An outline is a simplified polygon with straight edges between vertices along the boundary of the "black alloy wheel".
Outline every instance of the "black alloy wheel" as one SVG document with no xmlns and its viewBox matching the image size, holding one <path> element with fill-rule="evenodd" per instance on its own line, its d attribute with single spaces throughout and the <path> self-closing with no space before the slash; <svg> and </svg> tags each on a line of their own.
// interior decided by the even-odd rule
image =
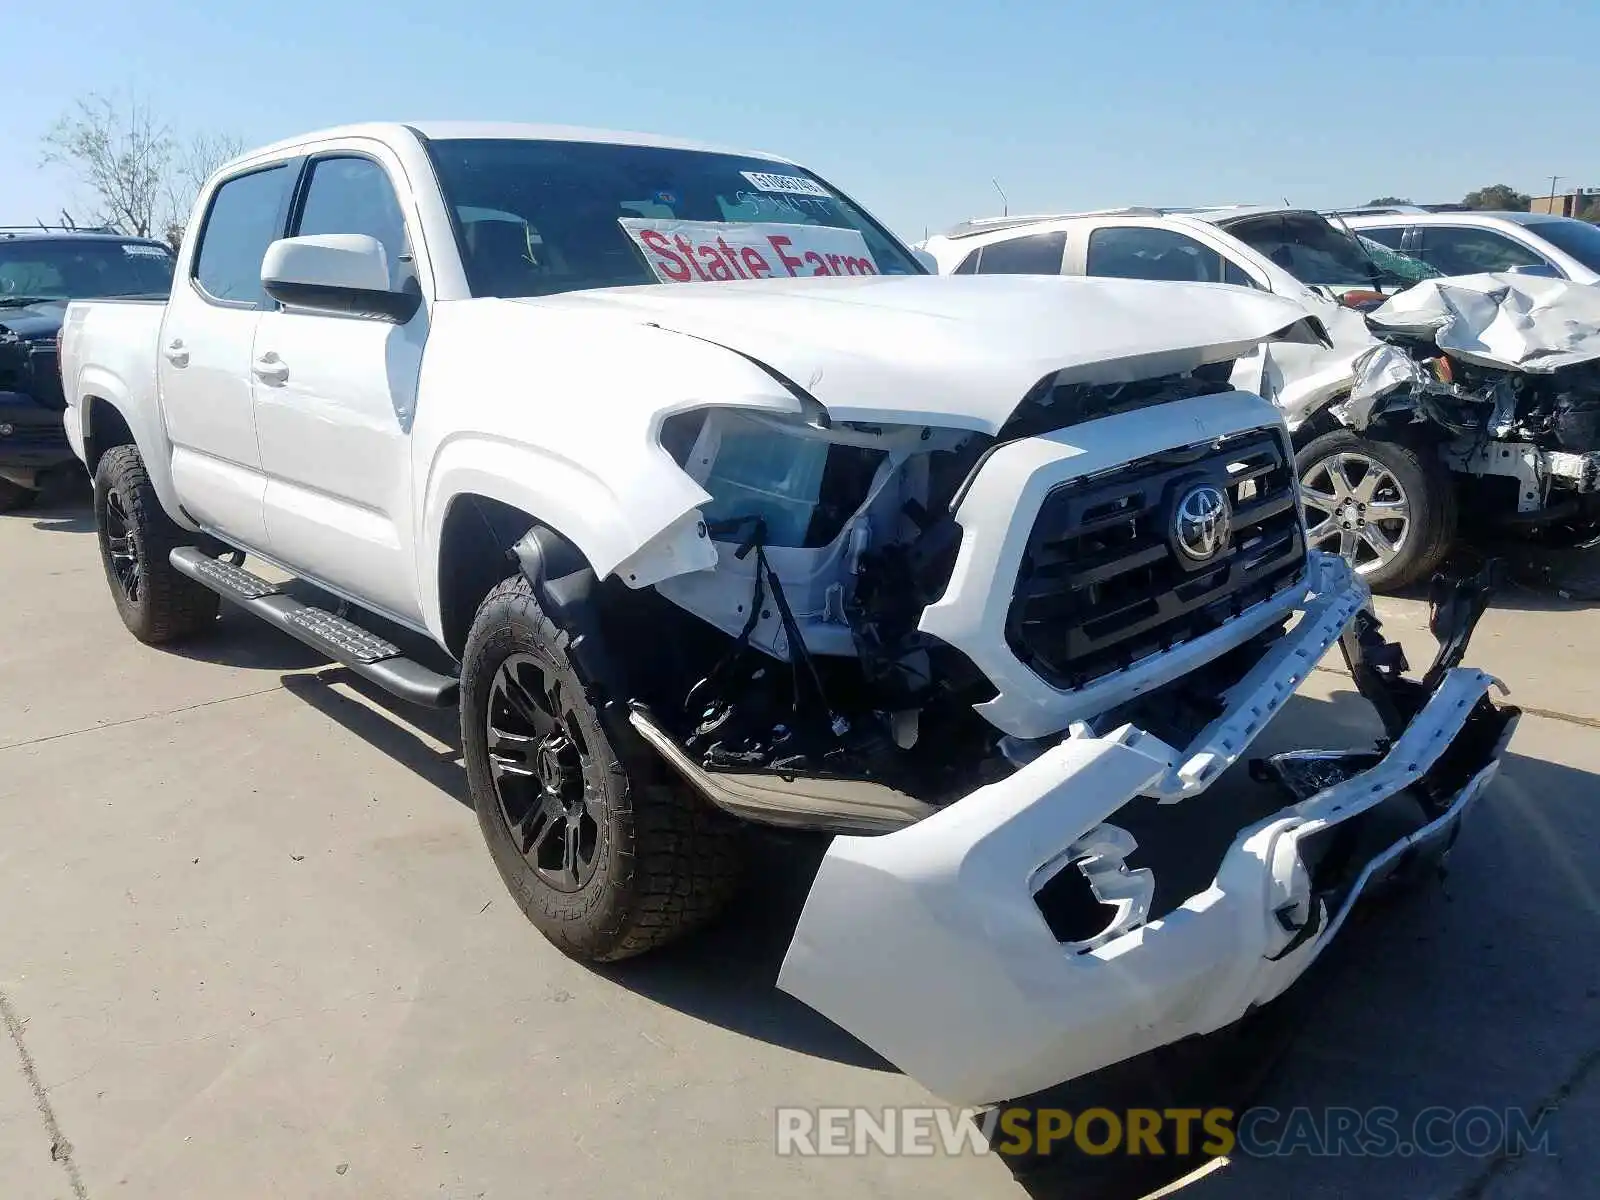
<svg viewBox="0 0 1600 1200">
<path fill-rule="evenodd" d="M 134 530 L 127 503 L 119 490 L 110 490 L 106 493 L 104 518 L 106 549 L 113 576 L 125 599 L 131 604 L 138 604 L 142 594 L 143 574 L 141 554 L 138 538 Z"/>
<path fill-rule="evenodd" d="M 518 851 L 542 881 L 559 892 L 578 892 L 593 878 L 600 855 L 605 796 L 602 774 L 585 740 L 580 723 L 565 701 L 560 680 L 549 675 L 539 659 L 527 653 L 509 655 L 497 669 L 490 691 L 485 729 L 491 775 L 501 817 Z"/>
</svg>

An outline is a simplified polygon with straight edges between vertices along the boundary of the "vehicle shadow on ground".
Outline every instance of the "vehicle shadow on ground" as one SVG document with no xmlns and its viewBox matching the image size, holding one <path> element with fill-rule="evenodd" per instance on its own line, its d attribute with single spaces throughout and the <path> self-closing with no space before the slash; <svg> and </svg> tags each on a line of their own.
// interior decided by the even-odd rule
<svg viewBox="0 0 1600 1200">
<path fill-rule="evenodd" d="M 825 840 L 752 832 L 747 880 L 735 903 L 712 927 L 681 943 L 640 959 L 594 969 L 613 982 L 686 1014 L 748 1036 L 814 1056 L 873 1069 L 892 1070 L 888 1063 L 841 1029 L 773 986 L 781 961 L 825 847 Z M 471 807 L 454 710 L 430 710 L 403 703 L 339 666 L 320 671 L 282 676 L 283 687 L 464 806 Z"/>
<path fill-rule="evenodd" d="M 1492 600 L 1493 608 L 1533 612 L 1559 612 L 1587 610 L 1600 600 L 1600 547 L 1580 548 L 1555 548 L 1528 542 L 1484 538 L 1458 546 L 1441 569 L 1449 573 L 1469 574 L 1481 569 L 1490 558 L 1500 562 L 1501 583 Z M 1427 585 L 1418 585 L 1395 594 L 1410 599 L 1427 600 Z"/>
</svg>

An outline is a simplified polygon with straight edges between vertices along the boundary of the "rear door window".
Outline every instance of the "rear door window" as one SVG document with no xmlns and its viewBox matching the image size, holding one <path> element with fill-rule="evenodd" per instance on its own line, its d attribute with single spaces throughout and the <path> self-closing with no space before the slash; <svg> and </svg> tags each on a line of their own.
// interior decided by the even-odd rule
<svg viewBox="0 0 1600 1200">
<path fill-rule="evenodd" d="M 286 163 L 230 178 L 217 189 L 208 209 L 194 263 L 193 278 L 206 295 L 215 300 L 239 305 L 266 306 L 266 297 L 260 282 L 260 270 L 267 247 L 281 235 L 285 203 L 293 174 Z"/>
<path fill-rule="evenodd" d="M 1098 228 L 1090 237 L 1086 262 L 1086 274 L 1104 277 L 1210 282 L 1262 289 L 1262 285 L 1233 260 L 1189 236 L 1158 227 L 1128 226 Z"/>
<path fill-rule="evenodd" d="M 976 266 L 976 274 L 1018 274 L 1057 275 L 1061 273 L 1067 237 L 1065 231 L 1024 236 L 992 243 L 982 248 Z"/>
<path fill-rule="evenodd" d="M 1504 271 L 1520 266 L 1548 265 L 1543 257 L 1507 236 L 1486 229 L 1467 227 L 1430 226 L 1424 229 L 1421 255 L 1426 262 L 1448 276 Z"/>
<path fill-rule="evenodd" d="M 1248 283 L 1248 279 L 1238 267 L 1231 264 L 1233 277 L 1226 277 L 1224 260 L 1218 252 L 1187 236 L 1164 228 L 1148 226 L 1107 226 L 1095 230 L 1090 236 L 1087 249 L 1086 272 L 1090 276 L 1172 281 Z"/>
</svg>

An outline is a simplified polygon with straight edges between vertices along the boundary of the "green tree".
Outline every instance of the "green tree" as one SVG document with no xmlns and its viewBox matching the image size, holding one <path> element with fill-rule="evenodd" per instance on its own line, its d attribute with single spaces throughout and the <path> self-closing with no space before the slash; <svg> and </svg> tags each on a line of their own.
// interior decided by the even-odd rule
<svg viewBox="0 0 1600 1200">
<path fill-rule="evenodd" d="M 1382 196 L 1367 202 L 1366 207 L 1390 206 L 1395 205 L 1409 205 L 1412 203 L 1409 199 L 1395 196 Z"/>
<path fill-rule="evenodd" d="M 1463 198 L 1462 203 L 1473 209 L 1480 210 L 1511 211 L 1528 211 L 1531 197 L 1505 184 L 1496 184 L 1467 193 Z"/>
</svg>

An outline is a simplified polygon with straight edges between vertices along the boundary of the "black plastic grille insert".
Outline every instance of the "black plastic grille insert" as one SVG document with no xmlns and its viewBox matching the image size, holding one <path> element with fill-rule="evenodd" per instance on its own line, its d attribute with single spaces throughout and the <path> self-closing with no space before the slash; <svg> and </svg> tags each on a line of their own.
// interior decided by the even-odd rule
<svg viewBox="0 0 1600 1200">
<path fill-rule="evenodd" d="M 1056 487 L 1044 500 L 1026 548 L 1007 618 L 1007 641 L 1018 658 L 1055 687 L 1076 688 L 1203 635 L 1297 582 L 1307 555 L 1296 500 L 1293 456 L 1279 430 L 1264 428 L 1167 451 Z M 1197 485 L 1212 484 L 1227 495 L 1231 508 L 1231 533 L 1227 547 L 1206 563 L 1193 563 L 1176 550 L 1174 519 L 1177 504 Z"/>
</svg>

